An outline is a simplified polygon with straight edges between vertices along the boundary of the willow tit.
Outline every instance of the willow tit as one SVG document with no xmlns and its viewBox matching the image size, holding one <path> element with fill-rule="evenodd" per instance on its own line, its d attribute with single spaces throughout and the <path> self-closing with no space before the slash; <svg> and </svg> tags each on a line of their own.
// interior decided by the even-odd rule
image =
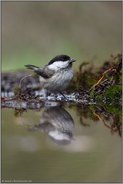
<svg viewBox="0 0 123 184">
<path fill-rule="evenodd" d="M 75 62 L 75 59 L 71 59 L 69 56 L 65 55 L 59 55 L 57 56 L 51 60 L 50 61 L 49 63 L 42 68 L 32 65 L 25 65 L 27 68 L 32 70 L 37 74 L 40 76 L 40 81 L 43 88 L 50 92 L 60 92 L 65 89 L 66 89 L 73 77 L 72 63 Z"/>
</svg>

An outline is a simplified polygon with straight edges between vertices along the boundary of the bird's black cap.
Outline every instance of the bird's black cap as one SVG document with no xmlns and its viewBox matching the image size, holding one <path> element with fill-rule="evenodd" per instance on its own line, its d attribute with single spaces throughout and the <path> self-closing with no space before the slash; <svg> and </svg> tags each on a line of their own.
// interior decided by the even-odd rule
<svg viewBox="0 0 123 184">
<path fill-rule="evenodd" d="M 51 60 L 50 61 L 48 64 L 48 65 L 52 64 L 57 61 L 63 61 L 63 62 L 71 59 L 70 58 L 68 55 L 59 55 L 55 57 Z"/>
</svg>

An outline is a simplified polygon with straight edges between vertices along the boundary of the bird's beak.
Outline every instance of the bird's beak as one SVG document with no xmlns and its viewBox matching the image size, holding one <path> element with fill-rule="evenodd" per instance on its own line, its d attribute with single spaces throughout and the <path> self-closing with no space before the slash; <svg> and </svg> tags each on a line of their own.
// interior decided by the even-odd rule
<svg viewBox="0 0 123 184">
<path fill-rule="evenodd" d="M 77 61 L 75 59 L 71 59 L 70 61 L 71 63 Z"/>
</svg>

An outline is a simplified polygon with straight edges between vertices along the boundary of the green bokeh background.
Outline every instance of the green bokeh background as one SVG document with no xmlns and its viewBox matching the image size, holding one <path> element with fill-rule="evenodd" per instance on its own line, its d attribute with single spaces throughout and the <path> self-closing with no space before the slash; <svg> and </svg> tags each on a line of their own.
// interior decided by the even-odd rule
<svg viewBox="0 0 123 184">
<path fill-rule="evenodd" d="M 25 64 L 33 64 L 42 66 L 55 56 L 59 54 L 67 54 L 79 61 L 76 64 L 75 68 L 82 62 L 89 61 L 99 65 L 113 53 L 114 54 L 121 52 L 121 2 L 2 2 L 2 69 L 3 71 L 19 69 L 21 68 L 23 69 Z"/>
</svg>

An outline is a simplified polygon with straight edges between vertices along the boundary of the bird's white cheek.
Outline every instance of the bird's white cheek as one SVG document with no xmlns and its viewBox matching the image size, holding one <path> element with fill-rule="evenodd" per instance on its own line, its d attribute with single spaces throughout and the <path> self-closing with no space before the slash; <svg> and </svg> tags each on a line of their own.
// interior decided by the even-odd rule
<svg viewBox="0 0 123 184">
<path fill-rule="evenodd" d="M 57 61 L 59 62 L 55 62 L 47 67 L 49 67 L 49 69 L 54 70 L 56 70 L 64 68 L 68 66 L 68 61 L 65 62 L 61 61 Z"/>
</svg>

